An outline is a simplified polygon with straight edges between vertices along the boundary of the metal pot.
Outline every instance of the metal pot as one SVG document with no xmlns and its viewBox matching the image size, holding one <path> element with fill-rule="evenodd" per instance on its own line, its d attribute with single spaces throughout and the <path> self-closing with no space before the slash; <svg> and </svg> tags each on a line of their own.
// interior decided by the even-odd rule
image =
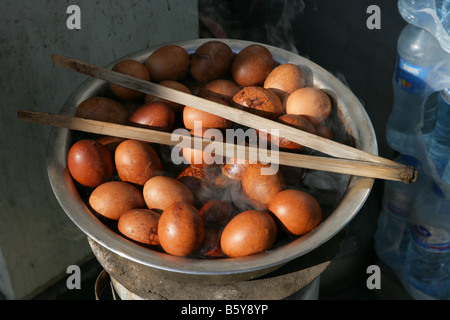
<svg viewBox="0 0 450 320">
<path fill-rule="evenodd" d="M 276 247 L 266 252 L 246 257 L 230 259 L 198 259 L 174 256 L 150 250 L 128 241 L 111 230 L 96 218 L 85 205 L 79 194 L 67 169 L 67 156 L 73 131 L 66 129 L 52 128 L 49 139 L 47 154 L 49 180 L 57 200 L 70 218 L 86 235 L 100 245 L 120 256 L 147 267 L 153 272 L 159 272 L 167 276 L 188 281 L 211 283 L 227 283 L 252 279 L 265 275 L 319 247 L 334 236 L 352 220 L 366 201 L 373 185 L 374 179 L 354 176 L 349 177 L 348 184 L 342 199 L 331 214 L 315 229 L 307 234 L 281 246 Z M 378 153 L 375 133 L 370 120 L 362 105 L 349 89 L 330 73 L 312 62 L 298 55 L 281 49 L 266 45 L 278 63 L 293 63 L 302 67 L 307 77 L 307 85 L 313 85 L 325 90 L 333 96 L 339 109 L 338 113 L 347 131 L 354 139 L 355 147 L 374 154 Z M 65 103 L 59 113 L 73 115 L 78 105 L 87 98 L 106 93 L 107 85 L 104 81 L 90 78 L 78 87 Z M 213 39 L 188 40 L 174 43 L 183 47 L 191 54 L 202 44 Z M 157 47 L 152 47 L 124 57 L 120 60 L 127 58 L 144 62 Z M 236 53 L 254 42 L 221 39 Z M 117 61 L 107 66 L 112 67 Z"/>
</svg>

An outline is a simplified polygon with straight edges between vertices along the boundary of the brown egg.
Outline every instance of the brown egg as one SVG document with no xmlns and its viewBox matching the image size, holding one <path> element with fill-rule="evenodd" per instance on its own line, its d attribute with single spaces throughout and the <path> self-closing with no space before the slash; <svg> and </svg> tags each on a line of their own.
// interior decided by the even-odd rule
<svg viewBox="0 0 450 320">
<path fill-rule="evenodd" d="M 186 106 L 183 111 L 183 122 L 186 129 L 191 130 L 195 128 L 195 121 L 203 128 L 212 128 L 225 129 L 233 127 L 233 122 L 219 116 L 193 108 L 195 107 Z M 219 98 L 215 97 L 207 97 L 206 99 L 226 106 L 230 106 L 226 102 Z"/>
<path fill-rule="evenodd" d="M 241 87 L 231 80 L 225 79 L 218 79 L 209 82 L 203 85 L 198 92 L 198 96 L 204 98 L 212 97 L 219 98 L 225 101 L 228 105 L 232 105 L 233 99 L 236 93 L 240 91 Z"/>
<path fill-rule="evenodd" d="M 230 72 L 234 54 L 230 47 L 221 41 L 213 40 L 205 43 L 196 49 L 192 57 L 190 70 L 193 77 L 196 81 L 203 83 L 224 77 Z"/>
<path fill-rule="evenodd" d="M 150 75 L 148 70 L 143 63 L 139 62 L 135 60 L 126 59 L 118 62 L 112 67 L 112 71 L 121 73 L 132 76 L 136 78 L 141 79 L 146 81 L 150 81 Z M 144 93 L 131 89 L 112 83 L 110 83 L 110 88 L 114 95 L 120 99 L 127 100 L 133 100 L 138 99 L 144 97 Z"/>
<path fill-rule="evenodd" d="M 126 182 L 118 181 L 109 181 L 100 185 L 94 189 L 89 198 L 89 203 L 92 209 L 97 213 L 102 216 L 112 220 L 118 220 L 123 213 L 133 209 L 144 208 L 145 205 L 141 191 L 134 186 Z"/>
<path fill-rule="evenodd" d="M 111 152 L 103 145 L 93 140 L 86 139 L 76 142 L 70 149 L 68 155 L 68 168 L 73 179 L 82 185 L 89 187 L 94 188 L 105 182 L 110 180 L 113 176 L 114 172 L 114 164 Z"/>
<path fill-rule="evenodd" d="M 316 134 L 322 137 L 332 140 L 334 139 L 334 133 L 332 129 L 324 122 L 317 125 L 315 126 L 316 132 Z"/>
<path fill-rule="evenodd" d="M 204 226 L 203 221 L 198 211 L 190 202 L 180 201 L 172 204 L 163 211 L 159 220 L 158 229 L 158 235 L 161 246 L 166 253 L 178 256 L 186 256 L 192 253 L 201 246 L 204 238 Z"/>
<path fill-rule="evenodd" d="M 206 174 L 204 170 L 203 169 L 192 166 L 188 166 L 178 175 L 177 180 L 185 184 L 194 195 L 202 188 L 202 184 L 205 182 L 206 178 Z"/>
<path fill-rule="evenodd" d="M 154 149 L 147 143 L 135 140 L 124 140 L 117 148 L 115 154 L 115 161 L 117 172 L 121 180 L 139 185 L 144 185 L 147 180 L 154 176 L 162 174 L 162 164 L 158 155 Z"/>
<path fill-rule="evenodd" d="M 221 166 L 224 162 L 224 157 L 218 154 L 198 149 L 182 148 L 182 154 L 187 163 L 194 167 L 201 168 L 207 168 Z M 202 137 L 206 139 L 214 140 L 218 134 L 223 135 L 218 129 L 208 128 L 202 128 L 201 130 L 195 129 L 190 131 L 190 134 L 195 137 Z"/>
<path fill-rule="evenodd" d="M 226 164 L 221 169 L 223 174 L 231 179 L 240 181 L 242 178 L 243 174 L 248 166 L 250 165 L 249 160 L 245 159 L 241 159 L 233 158 L 229 160 L 228 160 Z"/>
<path fill-rule="evenodd" d="M 150 73 L 150 76 L 153 82 L 160 82 L 164 80 L 173 80 L 178 81 L 183 79 L 186 75 L 189 69 L 190 57 L 187 51 L 183 48 L 177 45 L 169 44 L 161 47 L 154 51 L 148 58 L 145 63 L 145 65 L 148 69 Z"/>
<path fill-rule="evenodd" d="M 172 101 L 161 98 L 149 94 L 145 94 L 145 103 L 156 102 L 162 102 L 170 106 L 175 112 L 179 112 L 183 110 L 184 106 L 184 104 L 180 104 Z M 192 91 L 186 86 L 182 83 L 178 81 L 170 80 L 164 80 L 158 83 L 161 85 L 165 87 L 189 94 L 192 94 Z"/>
<path fill-rule="evenodd" d="M 104 97 L 93 97 L 85 100 L 76 108 L 75 116 L 78 117 L 93 120 L 101 121 L 120 124 L 125 124 L 127 121 L 130 114 L 126 108 L 120 103 L 112 99 Z"/>
<path fill-rule="evenodd" d="M 206 224 L 224 224 L 228 222 L 232 218 L 233 214 L 233 208 L 230 203 L 226 201 L 218 199 L 212 199 L 208 201 L 200 208 L 199 212 L 203 219 Z"/>
<path fill-rule="evenodd" d="M 266 79 L 264 83 L 264 88 L 269 89 L 275 92 L 279 97 L 282 102 L 284 102 L 289 94 L 296 90 L 305 86 L 306 79 L 304 74 L 301 68 L 294 64 L 290 63 L 286 63 L 280 65 L 273 69 Z"/>
<path fill-rule="evenodd" d="M 322 218 L 322 211 L 320 205 L 314 197 L 307 193 L 299 190 L 291 189 L 286 189 L 277 194 L 270 202 L 269 209 L 277 218 L 280 226 L 284 232 L 294 235 L 303 235 L 318 226 Z"/>
<path fill-rule="evenodd" d="M 277 95 L 271 90 L 256 86 L 249 86 L 251 87 L 246 87 L 241 90 L 233 97 L 233 101 L 238 105 L 243 107 L 245 111 L 246 109 L 256 114 L 267 118 L 274 119 L 278 118 L 282 114 L 283 110 L 283 106 L 281 101 Z"/>
<path fill-rule="evenodd" d="M 262 85 L 272 70 L 274 65 L 274 60 L 270 51 L 264 46 L 257 44 L 252 44 L 240 51 L 236 56 L 232 64 L 232 77 L 234 81 L 242 87 Z"/>
<path fill-rule="evenodd" d="M 308 87 L 304 87 L 296 90 L 290 94 L 286 101 L 286 113 L 291 114 L 303 115 L 309 119 L 314 125 L 318 125 L 327 119 L 331 112 L 332 104 L 331 106 L 331 101 L 328 95 L 320 89 Z"/>
<path fill-rule="evenodd" d="M 220 239 L 221 231 L 219 228 L 211 227 L 205 227 L 204 232 L 204 239 L 201 246 L 198 251 L 203 256 L 207 258 L 223 258 L 224 256 L 223 252 L 220 246 Z"/>
<path fill-rule="evenodd" d="M 132 113 L 129 118 L 129 122 L 133 125 L 137 126 L 150 128 L 154 130 L 164 131 L 167 132 L 171 130 L 174 124 L 175 119 L 175 115 L 173 109 L 168 105 L 164 103 L 160 102 L 151 102 L 143 105 Z"/>
<path fill-rule="evenodd" d="M 184 201 L 190 203 L 194 203 L 194 198 L 192 192 L 188 188 L 188 187 L 181 182 L 173 178 L 165 176 L 156 176 L 151 178 L 144 184 L 143 195 L 145 202 L 149 209 L 159 212 L 163 211 L 172 204 L 179 201 Z"/>
<path fill-rule="evenodd" d="M 267 212 L 256 210 L 249 210 L 238 214 L 226 225 L 222 232 L 220 243 L 223 253 L 231 258 L 242 257 L 260 253 L 269 249 L 270 249 L 275 242 L 277 235 L 277 226 L 273 218 Z"/>
<path fill-rule="evenodd" d="M 278 118 L 278 122 L 282 123 L 295 128 L 313 134 L 317 134 L 314 126 L 306 117 L 294 114 L 285 114 Z M 304 146 L 297 143 L 291 141 L 287 139 L 278 137 L 263 131 L 258 131 L 259 139 L 271 142 L 279 147 L 279 148 L 298 151 L 302 151 L 306 148 Z"/>
<path fill-rule="evenodd" d="M 125 237 L 142 245 L 159 246 L 158 229 L 158 225 L 160 214 L 147 209 L 133 209 L 125 212 L 121 215 L 118 221 L 118 229 Z"/>
<path fill-rule="evenodd" d="M 245 171 L 241 180 L 243 192 L 256 209 L 267 209 L 270 201 L 273 197 L 285 188 L 285 180 L 282 172 L 275 167 L 270 168 L 270 165 L 263 164 L 257 163 L 259 164 L 250 164 Z"/>
</svg>

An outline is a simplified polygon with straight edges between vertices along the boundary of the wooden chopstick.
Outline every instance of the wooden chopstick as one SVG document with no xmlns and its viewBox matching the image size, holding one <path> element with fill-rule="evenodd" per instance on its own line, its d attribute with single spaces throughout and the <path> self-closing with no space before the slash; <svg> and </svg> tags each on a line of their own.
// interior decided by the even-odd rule
<svg viewBox="0 0 450 320">
<path fill-rule="evenodd" d="M 200 145 L 203 151 L 207 146 L 211 150 L 226 157 L 230 153 L 239 157 L 243 156 L 247 159 L 255 159 L 260 162 L 260 149 L 256 148 L 213 141 L 197 137 L 187 136 L 144 128 L 117 124 L 57 114 L 25 110 L 19 110 L 18 115 L 19 119 L 30 122 L 80 131 L 143 141 L 168 145 L 191 148 L 195 148 Z M 386 180 L 401 181 L 408 184 L 416 181 L 418 172 L 415 168 L 396 163 L 390 164 L 383 164 L 351 159 L 340 159 L 266 150 L 272 160 L 280 164 L 308 169 L 324 171 Z"/>
<path fill-rule="evenodd" d="M 77 72 L 123 86 L 132 89 L 195 108 L 227 119 L 244 126 L 260 130 L 276 129 L 280 130 L 278 136 L 331 156 L 346 159 L 358 160 L 395 166 L 395 162 L 361 150 L 294 128 L 236 108 L 230 107 L 202 98 L 137 78 L 60 55 L 54 54 L 51 59 L 57 64 Z"/>
</svg>

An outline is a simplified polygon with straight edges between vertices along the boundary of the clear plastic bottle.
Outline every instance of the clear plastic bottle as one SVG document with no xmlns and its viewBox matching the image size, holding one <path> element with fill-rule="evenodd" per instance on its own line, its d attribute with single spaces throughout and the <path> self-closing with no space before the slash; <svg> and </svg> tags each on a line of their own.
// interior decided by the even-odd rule
<svg viewBox="0 0 450 320">
<path fill-rule="evenodd" d="M 450 0 L 399 0 L 398 5 L 399 11 L 403 18 L 409 23 L 425 29 L 432 33 L 439 41 L 446 52 L 450 52 Z"/>
<path fill-rule="evenodd" d="M 450 199 L 446 199 L 435 183 L 433 186 L 420 193 L 415 204 L 415 208 L 412 215 L 412 222 L 410 230 L 410 239 L 405 256 L 404 269 L 404 280 L 405 288 L 414 299 L 437 299 L 439 300 L 450 299 Z"/>
<path fill-rule="evenodd" d="M 429 154 L 436 168 L 438 174 L 442 175 L 450 156 L 450 88 L 446 88 L 440 92 L 438 100 L 438 107 L 436 124 L 431 139 L 429 147 Z"/>
<path fill-rule="evenodd" d="M 423 125 L 424 105 L 430 95 L 435 91 L 431 84 L 439 73 L 439 69 L 443 62 L 450 58 L 450 54 L 443 50 L 438 41 L 433 35 L 424 29 L 409 24 L 402 31 L 399 37 L 397 47 L 398 51 L 397 64 L 393 79 L 394 99 L 393 109 L 388 119 L 386 131 L 387 141 L 391 148 L 403 154 L 414 156 L 417 149 L 417 138 Z"/>
<path fill-rule="evenodd" d="M 435 0 L 436 10 L 437 16 L 448 36 L 449 35 L 450 37 L 450 0 Z"/>
<path fill-rule="evenodd" d="M 378 220 L 378 225 L 375 234 L 375 249 L 378 257 L 392 269 L 396 273 L 402 272 L 402 266 L 408 241 L 407 237 L 409 222 L 409 217 L 412 211 L 415 199 L 423 184 L 423 179 L 422 178 L 412 184 L 405 184 L 401 182 L 393 181 L 386 181 L 384 185 L 384 190 L 382 202 L 382 208 Z M 417 159 L 406 155 L 400 155 L 393 160 L 406 165 L 416 166 L 416 169 L 420 167 Z"/>
<path fill-rule="evenodd" d="M 436 93 L 431 94 L 425 104 L 423 118 L 422 135 L 424 139 L 427 149 L 430 144 L 433 132 L 435 128 L 437 116 L 437 107 L 438 99 L 439 92 L 434 92 Z"/>
</svg>

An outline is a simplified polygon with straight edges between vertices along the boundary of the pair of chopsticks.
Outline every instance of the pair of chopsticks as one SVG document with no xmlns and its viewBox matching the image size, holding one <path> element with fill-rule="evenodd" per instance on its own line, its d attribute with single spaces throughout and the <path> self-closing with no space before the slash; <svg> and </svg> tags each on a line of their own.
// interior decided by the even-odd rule
<svg viewBox="0 0 450 320">
<path fill-rule="evenodd" d="M 278 159 L 279 164 L 310 169 L 388 180 L 401 181 L 407 184 L 417 181 L 418 171 L 413 167 L 407 166 L 343 144 L 285 125 L 239 109 L 234 108 L 137 78 L 60 55 L 53 54 L 52 59 L 56 64 L 74 71 L 148 94 L 185 105 L 222 117 L 239 124 L 259 130 L 279 129 L 279 136 L 331 156 L 323 157 L 275 151 L 265 151 L 272 154 L 270 158 Z M 217 142 L 195 137 L 190 137 L 143 128 L 128 126 L 62 115 L 34 111 L 20 110 L 17 116 L 22 120 L 47 125 L 66 128 L 74 130 L 138 140 L 175 146 L 188 147 L 201 144 L 204 149 L 207 145 L 215 152 L 224 155 L 231 151 L 235 155 L 253 156 L 251 159 L 259 159 L 260 153 L 257 148 Z"/>
</svg>

